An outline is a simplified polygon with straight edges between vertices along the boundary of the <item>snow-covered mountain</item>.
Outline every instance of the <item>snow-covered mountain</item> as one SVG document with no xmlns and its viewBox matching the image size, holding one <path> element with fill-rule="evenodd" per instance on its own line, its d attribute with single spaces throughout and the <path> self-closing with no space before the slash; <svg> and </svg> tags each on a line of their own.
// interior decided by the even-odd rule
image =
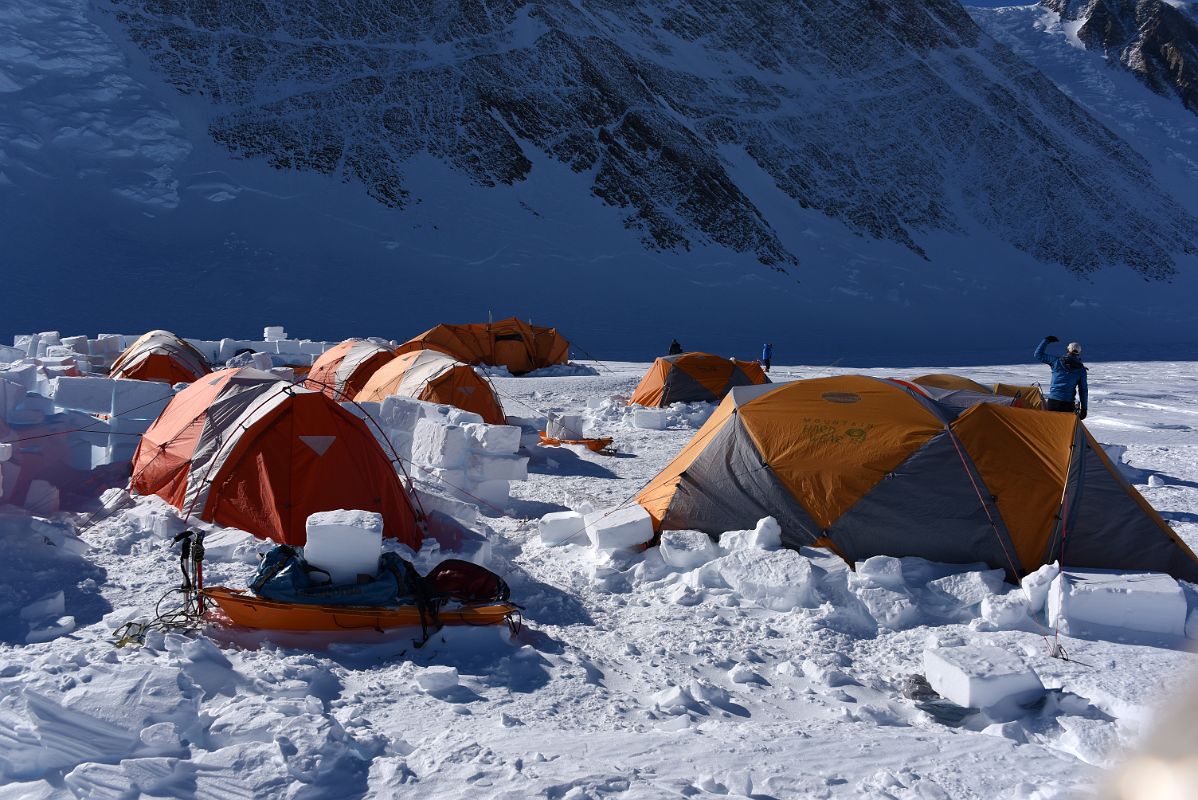
<svg viewBox="0 0 1198 800">
<path fill-rule="evenodd" d="M 555 324 L 594 355 L 651 355 L 675 335 L 688 347 L 751 357 L 765 338 L 813 360 L 892 361 L 934 356 L 965 361 L 1018 357 L 1046 332 L 1114 344 L 1127 326 L 1159 339 L 1194 343 L 1191 296 L 1198 285 L 1198 199 L 1160 175 L 1158 154 L 1122 137 L 978 27 L 956 2 L 818 3 L 525 2 L 487 3 L 182 2 L 14 0 L 0 14 L 6 48 L 0 49 L 0 205 L 6 285 L 26 301 L 6 312 L 4 333 L 47 327 L 96 330 L 165 327 L 187 334 L 218 319 L 247 332 L 267 321 L 318 339 L 369 333 L 404 339 L 439 321 L 467 321 L 512 313 Z"/>
<path fill-rule="evenodd" d="M 1075 33 L 1078 40 L 1088 49 L 1099 51 L 1131 71 L 1157 93 L 1176 95 L 1189 110 L 1198 114 L 1198 13 L 1192 3 L 1160 0 L 1042 0 L 1042 5 L 1060 13 L 1064 19 L 1077 23 Z"/>
</svg>

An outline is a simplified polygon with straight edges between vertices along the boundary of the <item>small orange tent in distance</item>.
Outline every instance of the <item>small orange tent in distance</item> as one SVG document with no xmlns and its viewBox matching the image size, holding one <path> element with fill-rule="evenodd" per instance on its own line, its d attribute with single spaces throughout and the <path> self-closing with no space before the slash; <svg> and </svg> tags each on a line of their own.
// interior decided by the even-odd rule
<svg viewBox="0 0 1198 800">
<path fill-rule="evenodd" d="M 416 514 L 393 465 L 364 422 L 320 392 L 314 392 L 252 368 L 222 370 L 196 382 L 175 396 L 142 438 L 133 460 L 132 490 L 143 495 L 156 494 L 189 516 L 193 515 L 226 526 L 239 528 L 262 538 L 293 545 L 305 544 L 307 516 L 319 511 L 357 509 L 382 513 L 385 535 L 419 549 Z"/>
<path fill-rule="evenodd" d="M 338 402 L 354 400 L 362 389 L 377 370 L 396 357 L 394 350 L 378 343 L 360 339 L 349 339 L 325 351 L 313 364 L 304 385 L 325 395 Z"/>
<path fill-rule="evenodd" d="M 628 403 L 652 407 L 664 407 L 676 402 L 719 402 L 733 387 L 771 383 L 757 362 L 740 361 L 700 352 L 694 352 L 657 358 L 635 389 Z"/>
<path fill-rule="evenodd" d="M 450 405 L 479 414 L 487 424 L 504 425 L 506 420 L 502 405 L 488 382 L 477 374 L 473 367 L 435 350 L 405 352 L 378 369 L 357 396 L 357 400 L 364 402 L 380 402 L 390 395 L 400 395 L 430 402 Z"/>
<path fill-rule="evenodd" d="M 971 391 L 1015 398 L 1015 405 L 1025 408 L 1042 409 L 1044 405 L 1042 391 L 1036 386 L 1025 386 L 997 383 L 999 384 L 983 385 L 965 377 L 946 373 L 935 373 L 914 378 L 911 382 L 923 386 L 951 390 L 960 390 Z"/>
<path fill-rule="evenodd" d="M 189 383 L 211 372 L 207 359 L 198 351 L 184 340 L 167 331 L 155 330 L 144 334 L 118 356 L 109 373 L 110 377 L 162 382 L 173 384 L 182 382 Z"/>
<path fill-rule="evenodd" d="M 1189 581 L 1198 580 L 1198 558 L 1128 482 L 1075 415 L 1035 411 L 984 401 L 967 408 L 945 407 L 902 382 L 848 375 L 775 385 L 735 388 L 678 456 L 636 497 L 660 529 L 696 529 L 712 534 L 749 528 L 768 514 L 779 521 L 785 546 L 830 545 L 852 563 L 874 555 L 915 556 L 948 563 L 986 562 L 1014 578 L 1055 560 L 1069 567 L 1162 571 Z"/>
<path fill-rule="evenodd" d="M 401 354 L 417 350 L 432 349 L 445 353 L 466 364 L 503 366 L 515 375 L 554 365 L 567 363 L 569 354 L 569 342 L 553 328 L 535 326 L 513 317 L 492 323 L 453 325 L 441 324 L 399 346 L 397 353 Z"/>
</svg>

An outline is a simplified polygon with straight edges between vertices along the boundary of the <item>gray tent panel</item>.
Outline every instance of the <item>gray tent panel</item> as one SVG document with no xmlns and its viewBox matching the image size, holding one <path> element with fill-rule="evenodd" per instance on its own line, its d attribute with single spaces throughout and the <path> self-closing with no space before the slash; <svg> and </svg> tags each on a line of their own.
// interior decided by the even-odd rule
<svg viewBox="0 0 1198 800">
<path fill-rule="evenodd" d="M 1117 469 L 1109 469 L 1084 433 L 1074 459 L 1079 462 L 1079 470 L 1065 520 L 1065 536 L 1062 563 L 1065 567 L 1085 567 L 1166 572 L 1176 578 L 1198 582 L 1198 562 L 1143 509 L 1132 494 L 1135 490 Z M 1056 559 L 1060 554 L 1051 550 L 1046 555 L 1047 562 Z"/>
<path fill-rule="evenodd" d="M 703 386 L 678 366 L 674 366 L 668 372 L 663 388 L 661 406 L 666 406 L 676 402 L 690 402 L 718 400 L 711 391 Z"/>
<path fill-rule="evenodd" d="M 916 556 L 940 562 L 965 563 L 981 561 L 1011 573 L 1012 563 L 1018 569 L 1014 547 L 984 485 L 966 456 L 964 462 L 950 435 L 946 432 L 936 436 L 886 477 L 833 524 L 827 534 L 849 561 L 859 561 L 874 555 Z M 993 526 L 982 500 L 988 504 Z M 980 500 L 973 481 L 983 493 Z"/>
<path fill-rule="evenodd" d="M 781 525 L 783 546 L 795 548 L 812 544 L 820 534 L 818 526 L 767 466 L 737 416 L 733 416 L 723 427 L 681 477 L 678 487 L 664 516 L 662 525 L 663 529 L 694 529 L 717 535 L 725 531 L 751 529 L 763 517 L 774 516 Z"/>
</svg>

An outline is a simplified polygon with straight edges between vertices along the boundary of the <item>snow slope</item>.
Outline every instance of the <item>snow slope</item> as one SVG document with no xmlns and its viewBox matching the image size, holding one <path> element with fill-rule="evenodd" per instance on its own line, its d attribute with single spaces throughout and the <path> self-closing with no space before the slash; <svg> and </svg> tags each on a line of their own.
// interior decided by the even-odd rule
<svg viewBox="0 0 1198 800">
<path fill-rule="evenodd" d="M 0 334 L 33 328 L 170 329 L 193 336 L 217 321 L 231 335 L 249 336 L 249 319 L 279 322 L 309 338 L 335 340 L 366 328 L 403 340 L 437 323 L 515 314 L 558 325 L 584 351 L 598 356 L 647 358 L 675 335 L 689 347 L 749 357 L 768 339 L 812 362 L 879 363 L 956 360 L 980 363 L 1020 358 L 1028 344 L 1050 330 L 1103 347 L 1109 357 L 1146 355 L 1139 343 L 1122 341 L 1122 326 L 1193 349 L 1194 258 L 1182 252 L 1195 235 L 1193 192 L 1153 173 L 1139 155 L 1068 103 L 1034 72 L 977 33 L 952 5 L 936 6 L 945 28 L 912 6 L 897 18 L 858 23 L 829 4 L 790 39 L 818 43 L 815 54 L 757 42 L 758 11 L 739 9 L 741 39 L 708 42 L 674 6 L 658 8 L 674 34 L 614 7 L 585 20 L 560 3 L 495 26 L 514 48 L 555 27 L 536 41 L 606 36 L 644 68 L 645 86 L 621 80 L 612 97 L 655 110 L 653 135 L 705 136 L 686 163 L 712 169 L 736 201 L 692 204 L 674 188 L 695 185 L 693 172 L 663 179 L 654 144 L 595 195 L 602 168 L 575 171 L 575 162 L 530 132 L 517 133 L 528 179 L 482 187 L 468 147 L 448 153 L 420 137 L 402 165 L 409 197 L 402 211 L 371 199 L 358 179 L 268 166 L 285 157 L 277 136 L 230 150 L 210 136 L 219 119 L 242 131 L 259 118 L 232 106 L 238 96 L 296 104 L 296 83 L 265 69 L 259 79 L 186 67 L 164 74 L 157 34 L 194 12 L 197 38 L 225 6 L 199 3 L 160 14 L 137 4 L 118 4 L 126 25 L 103 3 L 15 0 L 0 11 L 5 44 L 0 50 L 0 229 L 6 245 L 0 264 L 8 296 L 26 298 L 5 307 Z M 222 105 L 176 90 L 180 77 L 217 81 Z M 806 146 L 824 148 L 831 163 L 802 188 Z M 335 128 L 356 114 L 338 88 L 338 105 L 319 113 Z M 344 52 L 311 82 L 337 89 Z M 221 38 L 208 31 L 190 52 L 198 59 Z M 452 45 L 421 39 L 434 64 Z M 536 108 L 554 82 L 528 82 Z M 574 130 L 576 104 L 564 103 L 563 130 Z M 690 243 L 659 249 L 673 229 Z M 717 137 L 718 120 L 731 116 L 736 130 Z M 1095 271 L 1080 279 L 1051 260 Z M 552 71 L 555 51 L 538 54 L 540 68 Z M 758 256 L 769 254 L 787 273 L 763 267 Z M 498 137 L 519 121 L 512 104 Z M 756 90 L 725 73 L 756 75 Z M 635 190 L 645 196 L 629 205 L 616 195 Z M 791 131 L 768 148 L 764 142 L 780 127 Z M 1170 282 L 1144 281 L 1177 269 Z M 819 97 L 819 117 L 803 103 Z"/>
<path fill-rule="evenodd" d="M 114 648 L 105 640 L 116 623 L 149 616 L 155 599 L 178 580 L 175 558 L 164 536 L 181 527 L 161 502 L 148 499 L 80 530 L 90 550 L 80 556 L 40 542 L 20 585 L 29 597 L 67 591 L 63 612 L 77 616 L 75 632 L 39 644 L 0 642 L 0 797 L 132 797 L 134 792 L 173 797 L 689 797 L 1054 798 L 1090 788 L 1148 731 L 1157 709 L 1198 664 L 1180 639 L 1128 633 L 1122 641 L 1061 638 L 1075 661 L 1050 660 L 1036 622 L 987 621 L 977 601 L 1004 602 L 982 573 L 909 559 L 848 574 L 836 558 L 752 547 L 716 554 L 694 570 L 667 567 L 654 550 L 600 557 L 581 544 L 547 548 L 538 539 L 536 518 L 566 508 L 609 507 L 630 498 L 691 437 L 706 408 L 682 408 L 667 431 L 638 430 L 614 397 L 628 395 L 648 364 L 603 362 L 594 376 L 493 379 L 509 415 L 534 417 L 555 410 L 586 414 L 598 432 L 615 436 L 619 456 L 600 456 L 582 450 L 533 448 L 529 481 L 514 483 L 510 509 L 482 509 L 493 532 L 490 565 L 508 578 L 528 624 L 514 638 L 495 630 L 450 630 L 417 650 L 406 632 L 341 641 L 220 631 L 151 636 L 145 647 Z M 1090 427 L 1100 441 L 1120 447 L 1134 482 L 1191 545 L 1198 544 L 1198 383 L 1193 362 L 1169 364 L 1093 363 Z M 1036 670 L 1049 692 L 1043 705 L 995 723 L 903 694 L 929 643 L 995 645 Z M 226 531 L 210 541 L 207 580 L 236 585 L 251 573 L 256 543 Z M 977 380 L 1027 383 L 1045 377 L 1039 365 L 969 369 Z M 798 365 L 773 369 L 776 380 L 842 371 Z M 904 376 L 955 369 L 931 367 L 899 371 Z M 423 568 L 447 553 L 423 552 Z M 963 577 L 929 586 L 929 582 L 965 570 Z M 0 529 L 7 551 L 15 533 Z"/>
</svg>

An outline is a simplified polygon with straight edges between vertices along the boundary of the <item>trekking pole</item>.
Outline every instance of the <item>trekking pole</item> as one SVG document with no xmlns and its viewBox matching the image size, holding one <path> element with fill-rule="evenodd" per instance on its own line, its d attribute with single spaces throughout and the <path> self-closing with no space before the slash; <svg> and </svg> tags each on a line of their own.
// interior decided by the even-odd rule
<svg viewBox="0 0 1198 800">
<path fill-rule="evenodd" d="M 202 617 L 204 613 L 203 578 L 203 572 L 202 565 L 205 552 L 203 543 L 205 531 L 196 531 L 195 540 L 192 551 L 194 578 L 194 588 L 196 599 L 197 616 Z"/>
</svg>

